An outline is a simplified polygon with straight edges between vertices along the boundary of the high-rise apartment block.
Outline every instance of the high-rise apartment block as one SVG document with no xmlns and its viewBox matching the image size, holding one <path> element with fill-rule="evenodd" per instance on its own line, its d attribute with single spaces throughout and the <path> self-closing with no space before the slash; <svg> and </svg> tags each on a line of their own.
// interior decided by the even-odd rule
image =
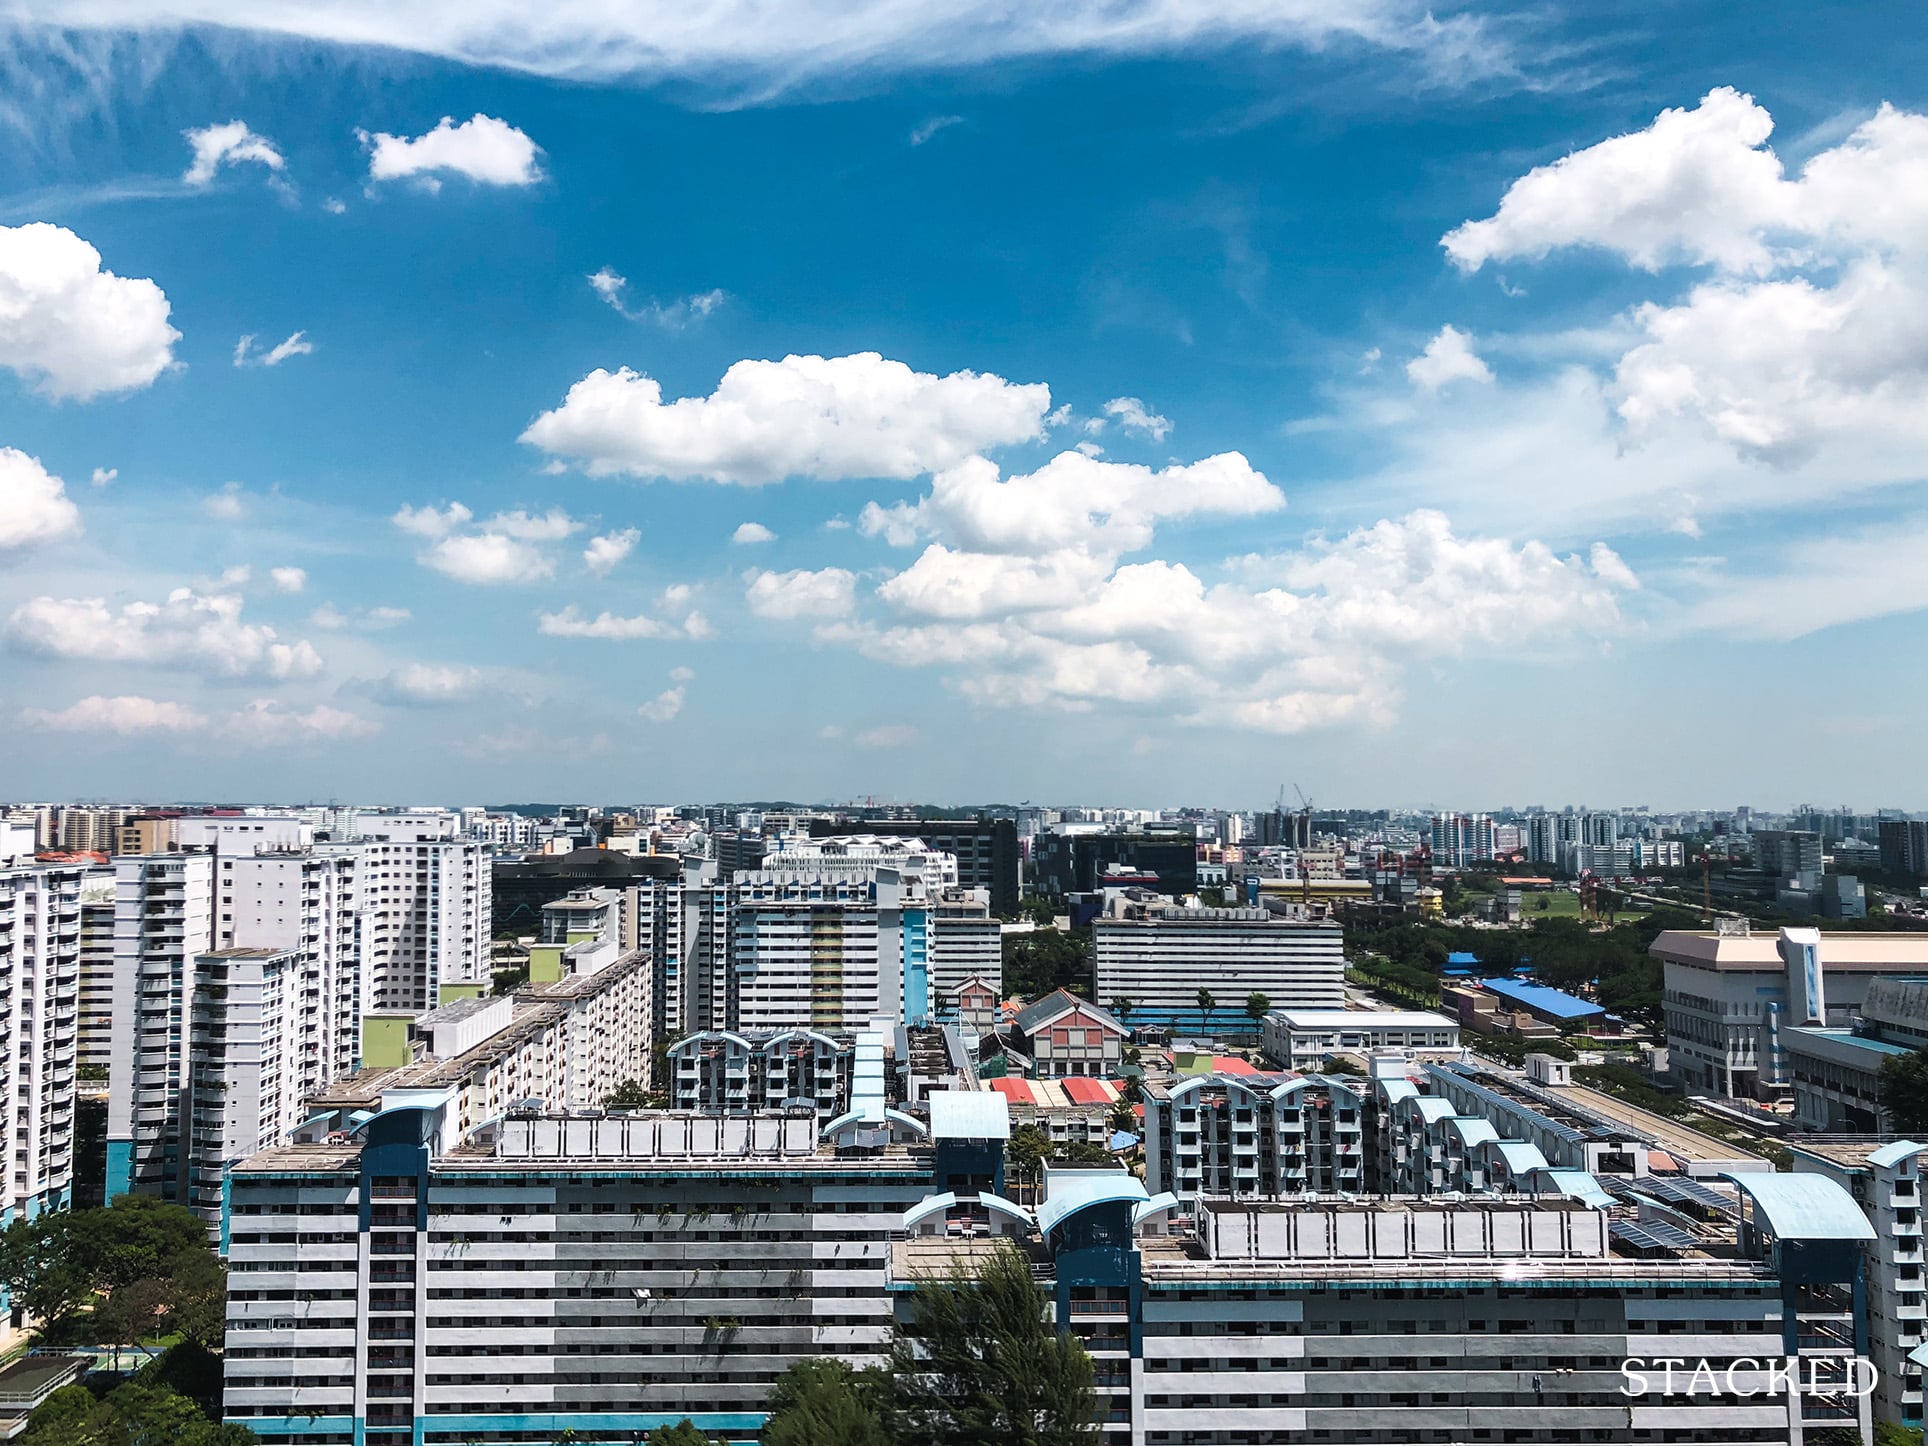
<svg viewBox="0 0 1928 1446">
<path fill-rule="evenodd" d="M 1343 935 L 1339 924 L 1262 908 L 1188 909 L 1167 906 L 1154 895 L 1151 902 L 1117 895 L 1110 903 L 1111 912 L 1093 920 L 1094 999 L 1102 1003 L 1129 1000 L 1129 1022 L 1192 1029 L 1221 1027 L 1238 1022 L 1251 1029 L 1244 1007 L 1250 994 L 1263 993 L 1272 1009 L 1336 1009 L 1344 1007 Z M 1214 1011 L 1201 1018 L 1199 991 L 1212 995 Z"/>
<path fill-rule="evenodd" d="M 214 949 L 214 854 L 200 853 L 123 857 L 116 860 L 115 944 L 106 1176 L 107 1198 L 133 1190 L 177 1201 L 185 1196 L 187 1159 L 184 1107 L 186 1102 L 196 959 Z"/>
<path fill-rule="evenodd" d="M 5 1166 L 0 1168 L 0 1222 L 68 1205 L 72 1189 L 82 943 L 82 894 L 86 872 L 78 866 L 24 864 L 0 869 L 0 1080 L 6 1104 L 0 1140 L 5 1145 Z"/>
</svg>

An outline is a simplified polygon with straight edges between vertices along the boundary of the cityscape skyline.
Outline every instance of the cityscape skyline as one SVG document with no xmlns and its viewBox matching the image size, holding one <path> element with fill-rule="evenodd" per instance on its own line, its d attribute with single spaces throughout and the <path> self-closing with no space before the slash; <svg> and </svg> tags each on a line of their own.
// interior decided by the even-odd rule
<svg viewBox="0 0 1928 1446">
<path fill-rule="evenodd" d="M 564 15 L 527 20 L 531 59 L 508 62 L 499 30 L 408 6 L 350 21 L 133 2 L 18 35 L 7 73 L 44 102 L 4 118 L 22 140 L 0 162 L 0 260 L 22 308 L 0 338 L 0 713 L 16 736 L 0 792 L 584 797 L 612 776 L 645 794 L 969 797 L 994 763 L 1014 796 L 1268 793 L 1283 772 L 1334 798 L 1745 796 L 1799 759 L 1800 790 L 1928 804 L 1891 766 L 1928 699 L 1905 668 L 1920 609 L 1921 225 L 1904 180 L 1928 126 L 1906 25 L 1875 56 L 1852 44 L 1857 11 L 1706 12 L 1666 36 L 1603 14 L 1161 6 L 1044 29 L 959 2 L 952 46 L 893 11 L 765 30 Z"/>
</svg>

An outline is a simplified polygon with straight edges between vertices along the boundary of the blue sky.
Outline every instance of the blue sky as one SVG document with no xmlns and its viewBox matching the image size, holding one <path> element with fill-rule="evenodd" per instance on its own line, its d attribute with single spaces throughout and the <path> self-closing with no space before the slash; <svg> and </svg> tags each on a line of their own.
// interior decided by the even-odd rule
<svg viewBox="0 0 1928 1446">
<path fill-rule="evenodd" d="M 1928 427 L 1928 135 L 1921 26 L 1889 8 L 1689 5 L 1413 11 L 1397 1 L 1067 5 L 1011 16 L 981 4 L 794 6 L 759 27 L 728 7 L 443 6 L 232 7 L 219 0 L 95 0 L 12 37 L 0 119 L 0 491 L 0 794 L 481 800 L 759 796 L 1264 803 L 1289 779 L 1325 803 L 1928 804 L 1907 752 L 1917 730 L 1928 523 L 1919 459 Z"/>
</svg>

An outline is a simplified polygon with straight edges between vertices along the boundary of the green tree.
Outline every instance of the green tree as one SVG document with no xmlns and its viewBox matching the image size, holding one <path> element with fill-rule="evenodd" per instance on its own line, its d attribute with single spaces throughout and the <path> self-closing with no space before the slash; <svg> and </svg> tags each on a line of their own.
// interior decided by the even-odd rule
<svg viewBox="0 0 1928 1446">
<path fill-rule="evenodd" d="M 649 1103 L 649 1092 L 641 1082 L 632 1078 L 623 1080 L 603 1101 L 603 1108 L 607 1110 L 625 1110 L 645 1108 Z"/>
<path fill-rule="evenodd" d="M 1115 996 L 1110 1002 L 1110 1010 L 1121 1022 L 1125 1022 L 1135 1005 L 1135 1001 L 1127 996 Z"/>
<path fill-rule="evenodd" d="M 93 1336 L 103 1343 L 115 1347 L 115 1366 L 118 1371 L 121 1348 L 134 1345 L 147 1336 L 158 1333 L 160 1316 L 166 1301 L 166 1288 L 161 1281 L 149 1279 L 117 1287 L 96 1302 L 93 1311 Z"/>
<path fill-rule="evenodd" d="M 1903 1134 L 1914 1135 L 1928 1130 L 1928 1050 L 1918 1050 L 1908 1054 L 1890 1056 L 1883 1061 L 1878 1074 L 1879 1103 L 1889 1128 Z"/>
<path fill-rule="evenodd" d="M 894 1385 L 891 1418 L 896 1439 L 924 1446 L 1081 1446 L 1098 1441 L 1098 1411 L 1092 1363 L 1075 1334 L 1058 1330 L 1048 1321 L 1049 1301 L 1033 1277 L 1027 1257 L 1005 1242 L 973 1274 L 959 1268 L 947 1278 L 919 1282 L 892 1345 L 891 1370 Z"/>
<path fill-rule="evenodd" d="M 1876 1422 L 1874 1426 L 1874 1446 L 1923 1446 L 1923 1433 L 1921 1429 L 1908 1427 L 1889 1422 Z"/>
<path fill-rule="evenodd" d="M 1200 1034 L 1208 1034 L 1211 1028 L 1209 1017 L 1216 1006 L 1215 997 L 1209 989 L 1202 987 L 1197 990 L 1196 999 L 1200 1015 Z"/>
<path fill-rule="evenodd" d="M 129 1382 L 97 1400 L 83 1387 L 67 1387 L 53 1393 L 31 1417 L 26 1432 L 16 1440 L 23 1446 L 254 1446 L 258 1439 L 249 1429 L 209 1419 L 191 1399 L 169 1389 Z"/>
<path fill-rule="evenodd" d="M 12 1305 L 41 1323 L 43 1331 L 55 1330 L 92 1297 L 95 1286 L 95 1271 L 84 1241 L 87 1231 L 83 1218 L 100 1212 L 51 1211 L 28 1219 L 16 1219 L 0 1236 L 0 1281 L 6 1285 Z"/>
<path fill-rule="evenodd" d="M 218 1349 L 224 1340 L 226 1311 L 226 1268 L 215 1255 L 204 1247 L 200 1252 L 185 1254 L 177 1259 L 160 1292 L 170 1325 L 187 1340 L 209 1350 Z"/>
<path fill-rule="evenodd" d="M 1268 996 L 1261 992 L 1252 992 L 1246 999 L 1244 1009 L 1247 1016 L 1252 1020 L 1255 1031 L 1259 1028 L 1266 1015 L 1271 1011 L 1271 1002 Z"/>
<path fill-rule="evenodd" d="M 1024 1124 L 1012 1130 L 1007 1146 L 1007 1157 L 1016 1168 L 1020 1182 L 1035 1184 L 1043 1161 L 1051 1157 L 1054 1145 L 1047 1132 L 1035 1124 Z"/>
<path fill-rule="evenodd" d="M 876 1368 L 855 1371 L 845 1362 L 832 1357 L 800 1361 L 777 1380 L 767 1404 L 770 1415 L 762 1435 L 763 1446 L 890 1446 L 889 1409 L 890 1377 Z"/>
<path fill-rule="evenodd" d="M 687 1418 L 672 1425 L 657 1426 L 647 1436 L 647 1446 L 715 1446 L 713 1438 L 696 1428 L 691 1420 Z"/>
<path fill-rule="evenodd" d="M 210 1256 L 206 1224 L 189 1209 L 146 1196 L 121 1195 L 104 1210 L 72 1212 L 82 1234 L 81 1247 L 84 1254 L 92 1257 L 98 1285 L 108 1288 L 137 1281 L 171 1276 L 186 1258 Z"/>
</svg>

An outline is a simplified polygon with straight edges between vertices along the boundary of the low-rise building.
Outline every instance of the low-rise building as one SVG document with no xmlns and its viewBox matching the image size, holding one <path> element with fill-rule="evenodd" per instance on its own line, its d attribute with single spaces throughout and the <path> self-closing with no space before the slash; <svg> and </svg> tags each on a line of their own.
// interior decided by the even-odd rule
<svg viewBox="0 0 1928 1446">
<path fill-rule="evenodd" d="M 1408 1058 L 1455 1059 L 1463 1056 L 1457 1021 L 1429 1012 L 1342 1010 L 1273 1010 L 1260 1024 L 1261 1047 L 1268 1058 L 1285 1069 L 1313 1067 L 1335 1054 L 1365 1055 L 1384 1050 L 1402 1051 Z"/>
<path fill-rule="evenodd" d="M 1060 989 L 1019 1010 L 1007 1029 L 1014 1046 L 1032 1061 L 1037 1074 L 1046 1077 L 1079 1076 L 1116 1076 L 1122 1064 L 1122 1050 L 1131 1032 L 1116 1016 L 1096 1005 Z"/>
</svg>

